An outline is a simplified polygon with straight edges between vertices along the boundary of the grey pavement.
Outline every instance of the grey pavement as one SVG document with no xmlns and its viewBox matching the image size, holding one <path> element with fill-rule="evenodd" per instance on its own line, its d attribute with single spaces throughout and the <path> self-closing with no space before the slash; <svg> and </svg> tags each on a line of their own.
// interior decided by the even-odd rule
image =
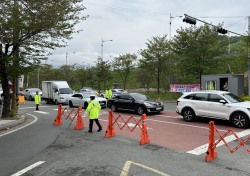
<svg viewBox="0 0 250 176">
<path fill-rule="evenodd" d="M 24 122 L 25 118 L 25 116 L 23 115 L 21 115 L 16 118 L 15 119 L 11 118 L 6 119 L 0 118 L 0 130 L 8 129 Z"/>
</svg>

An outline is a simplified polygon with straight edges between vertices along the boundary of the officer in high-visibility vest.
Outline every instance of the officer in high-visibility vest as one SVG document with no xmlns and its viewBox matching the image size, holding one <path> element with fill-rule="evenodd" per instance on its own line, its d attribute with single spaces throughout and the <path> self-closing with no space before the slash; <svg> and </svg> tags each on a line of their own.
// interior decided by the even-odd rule
<svg viewBox="0 0 250 176">
<path fill-rule="evenodd" d="M 105 94 L 106 99 L 109 99 L 109 91 L 110 90 L 106 89 Z"/>
<path fill-rule="evenodd" d="M 39 105 L 41 101 L 41 97 L 38 91 L 37 90 L 35 96 L 34 94 L 34 99 L 36 106 L 36 110 L 39 110 Z"/>
<path fill-rule="evenodd" d="M 112 91 L 113 90 L 109 89 L 109 98 L 112 98 L 113 94 L 112 95 Z"/>
<path fill-rule="evenodd" d="M 105 93 L 105 96 L 107 99 L 112 98 L 113 94 L 112 96 L 112 90 L 111 89 L 107 89 Z"/>
<path fill-rule="evenodd" d="M 209 81 L 208 88 L 208 90 L 214 90 L 214 85 L 212 81 Z"/>
<path fill-rule="evenodd" d="M 89 119 L 89 128 L 88 132 L 91 133 L 92 133 L 93 125 L 94 120 L 95 122 L 98 127 L 98 132 L 102 131 L 102 127 L 99 122 L 98 117 L 99 119 L 99 115 L 101 108 L 99 101 L 97 101 L 95 100 L 95 96 L 90 96 L 90 101 L 86 110 L 86 113 L 88 113 Z"/>
</svg>

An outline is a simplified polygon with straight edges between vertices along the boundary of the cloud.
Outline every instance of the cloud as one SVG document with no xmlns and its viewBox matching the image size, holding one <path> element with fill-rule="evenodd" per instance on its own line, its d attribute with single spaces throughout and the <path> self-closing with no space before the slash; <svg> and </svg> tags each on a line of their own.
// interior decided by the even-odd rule
<svg viewBox="0 0 250 176">
<path fill-rule="evenodd" d="M 75 54 L 68 54 L 68 64 L 72 64 L 74 63 L 88 65 L 94 65 L 98 57 L 101 57 L 101 40 L 114 40 L 111 42 L 107 42 L 103 43 L 103 52 L 104 60 L 112 60 L 113 57 L 128 53 L 137 53 L 139 49 L 144 49 L 146 41 L 153 37 L 164 34 L 169 36 L 170 30 L 170 12 L 172 17 L 171 30 L 171 36 L 174 36 L 176 30 L 182 27 L 188 27 L 191 25 L 183 22 L 178 16 L 186 14 L 216 25 L 223 23 L 226 28 L 231 31 L 242 34 L 246 33 L 247 29 L 247 15 L 249 14 L 248 1 L 246 0 L 237 1 L 231 0 L 211 0 L 207 1 L 199 0 L 132 0 L 128 1 L 120 0 L 86 0 L 82 3 L 88 8 L 82 13 L 89 15 L 89 18 L 77 25 L 78 29 L 84 30 L 78 34 L 73 35 L 73 39 L 68 42 L 68 46 L 64 48 L 56 49 L 49 58 L 56 67 L 66 63 L 66 52 L 75 52 Z M 197 27 L 204 24 L 200 22 L 197 22 Z"/>
</svg>

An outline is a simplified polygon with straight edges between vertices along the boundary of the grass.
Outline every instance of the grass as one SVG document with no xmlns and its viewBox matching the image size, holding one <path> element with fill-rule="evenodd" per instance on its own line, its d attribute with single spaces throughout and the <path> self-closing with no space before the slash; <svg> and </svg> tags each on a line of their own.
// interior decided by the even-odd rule
<svg viewBox="0 0 250 176">
<path fill-rule="evenodd" d="M 144 94 L 153 99 L 158 99 L 158 98 L 162 101 L 175 101 L 183 94 L 179 92 L 162 92 L 158 94 L 159 93 L 155 92 L 149 91 L 151 92 L 139 92 L 143 94 Z"/>
</svg>

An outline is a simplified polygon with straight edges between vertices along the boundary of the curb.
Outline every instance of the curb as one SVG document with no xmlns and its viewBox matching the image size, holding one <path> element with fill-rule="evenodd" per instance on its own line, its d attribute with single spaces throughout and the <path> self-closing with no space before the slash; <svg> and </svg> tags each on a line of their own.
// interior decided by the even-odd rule
<svg viewBox="0 0 250 176">
<path fill-rule="evenodd" d="M 20 118 L 17 119 L 17 120 L 3 124 L 0 125 L 0 130 L 2 130 L 10 128 L 19 124 L 23 123 L 25 119 L 25 116 L 23 115 L 21 115 Z"/>
</svg>

